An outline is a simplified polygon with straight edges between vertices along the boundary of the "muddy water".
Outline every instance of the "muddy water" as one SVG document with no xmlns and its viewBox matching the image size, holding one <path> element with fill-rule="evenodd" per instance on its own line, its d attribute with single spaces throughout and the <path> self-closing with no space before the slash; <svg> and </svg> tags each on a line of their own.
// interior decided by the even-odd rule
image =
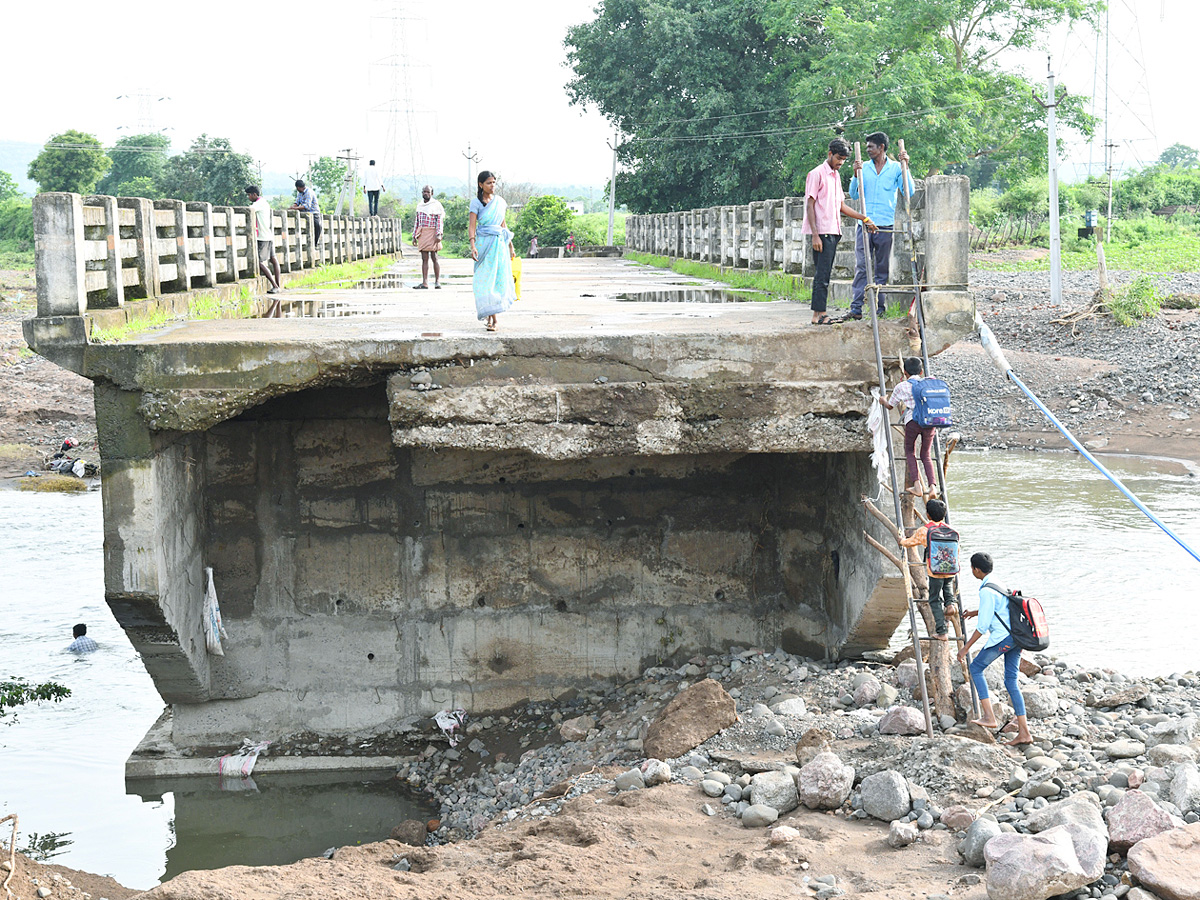
<svg viewBox="0 0 1200 900">
<path fill-rule="evenodd" d="M 22 708 L 16 725 L 0 725 L 0 815 L 20 815 L 19 848 L 26 848 L 35 834 L 43 846 L 59 845 L 58 863 L 112 876 L 131 887 L 149 887 L 165 876 L 194 867 L 288 862 L 332 846 L 379 839 L 400 819 L 426 816 L 377 773 L 334 784 L 325 779 L 256 777 L 257 791 L 222 792 L 212 778 L 138 784 L 143 796 L 126 792 L 124 760 L 163 708 L 151 680 L 103 601 L 101 504 L 98 493 L 71 496 L 0 492 L 0 676 L 66 683 L 74 694 L 61 704 Z M 949 471 L 954 524 L 962 533 L 965 553 L 984 548 L 994 555 L 1001 582 L 1043 598 L 1052 623 L 1052 652 L 1070 661 L 1111 667 L 1128 674 L 1166 674 L 1200 667 L 1193 639 L 1200 631 L 1200 603 L 1196 602 L 1200 565 L 1139 514 L 1087 464 L 1072 454 L 956 453 Z M 1200 476 L 1177 462 L 1106 458 L 1106 462 L 1187 542 L 1200 548 Z M 80 658 L 65 652 L 73 623 L 83 620 L 103 649 Z M 973 579 L 966 575 L 969 606 L 975 603 Z"/>
<path fill-rule="evenodd" d="M 220 790 L 215 777 L 131 783 L 144 796 L 126 792 L 124 761 L 164 707 L 139 657 L 113 619 L 103 599 L 102 514 L 100 494 L 66 495 L 0 491 L 0 678 L 23 677 L 31 681 L 55 681 L 70 687 L 72 695 L 60 703 L 18 708 L 16 724 L 0 724 L 0 816 L 19 815 L 18 850 L 36 846 L 54 853 L 53 862 L 114 877 L 128 887 L 147 888 L 183 870 L 239 864 L 277 864 L 319 854 L 329 847 L 382 839 L 403 818 L 429 818 L 430 812 L 413 804 L 384 773 L 361 773 L 337 779 L 326 776 L 258 776 L 241 791 Z M 65 650 L 76 622 L 84 622 L 102 649 L 80 657 Z"/>
<path fill-rule="evenodd" d="M 999 583 L 1043 600 L 1051 626 L 1051 653 L 1069 661 L 1112 668 L 1129 675 L 1162 675 L 1200 668 L 1193 636 L 1200 633 L 1200 564 L 1131 505 L 1098 471 L 1079 456 L 1065 453 L 963 452 L 953 454 L 948 474 L 952 524 L 961 533 L 964 561 L 977 549 L 992 553 Z M 1200 469 L 1174 461 L 1106 456 L 1101 461 L 1188 545 L 1200 552 Z M 977 583 L 967 570 L 960 582 L 967 608 L 977 607 Z"/>
</svg>

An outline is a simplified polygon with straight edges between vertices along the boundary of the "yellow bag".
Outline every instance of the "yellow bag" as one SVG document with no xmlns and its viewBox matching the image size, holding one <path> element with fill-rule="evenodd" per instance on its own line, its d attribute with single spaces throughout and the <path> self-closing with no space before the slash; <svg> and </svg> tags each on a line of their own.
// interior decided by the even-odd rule
<svg viewBox="0 0 1200 900">
<path fill-rule="evenodd" d="M 520 256 L 514 256 L 511 260 L 514 280 L 515 296 L 517 301 L 521 299 L 522 260 Z"/>
</svg>

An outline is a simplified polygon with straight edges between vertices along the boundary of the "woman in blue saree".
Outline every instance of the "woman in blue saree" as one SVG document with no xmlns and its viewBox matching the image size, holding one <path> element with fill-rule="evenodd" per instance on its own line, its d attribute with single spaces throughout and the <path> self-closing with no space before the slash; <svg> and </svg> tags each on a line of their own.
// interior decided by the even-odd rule
<svg viewBox="0 0 1200 900">
<path fill-rule="evenodd" d="M 506 202 L 494 193 L 496 178 L 487 170 L 479 172 L 477 197 L 470 204 L 468 233 L 474 265 L 473 288 L 478 320 L 486 320 L 487 331 L 496 331 L 496 316 L 510 308 L 515 298 L 515 292 L 511 258 L 513 252 L 511 244 L 512 234 L 505 226 Z"/>
</svg>

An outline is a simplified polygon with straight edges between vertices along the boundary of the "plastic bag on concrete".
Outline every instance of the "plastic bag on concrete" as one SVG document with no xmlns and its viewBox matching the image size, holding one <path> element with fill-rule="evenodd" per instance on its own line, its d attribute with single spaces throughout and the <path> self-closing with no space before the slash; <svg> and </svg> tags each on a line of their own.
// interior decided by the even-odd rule
<svg viewBox="0 0 1200 900">
<path fill-rule="evenodd" d="M 205 567 L 206 587 L 204 610 L 203 614 L 206 645 L 208 652 L 215 655 L 224 655 L 220 639 L 228 636 L 223 626 L 213 579 L 213 571 L 211 567 Z"/>
<path fill-rule="evenodd" d="M 218 773 L 223 777 L 234 775 L 243 778 L 249 778 L 259 755 L 270 745 L 271 741 L 262 741 L 256 742 L 249 738 L 244 738 L 241 748 L 233 754 L 227 754 L 218 759 Z"/>
<path fill-rule="evenodd" d="M 466 711 L 460 708 L 452 710 L 443 710 L 435 715 L 434 721 L 446 736 L 449 742 L 450 747 L 456 747 L 459 740 L 458 733 L 466 723 Z"/>
</svg>

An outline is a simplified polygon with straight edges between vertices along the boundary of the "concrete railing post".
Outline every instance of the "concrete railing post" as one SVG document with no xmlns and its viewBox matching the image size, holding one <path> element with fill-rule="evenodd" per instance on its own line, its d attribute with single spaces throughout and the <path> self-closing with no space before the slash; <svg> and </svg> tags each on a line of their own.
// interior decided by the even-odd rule
<svg viewBox="0 0 1200 900">
<path fill-rule="evenodd" d="M 167 199 L 153 201 L 155 209 L 169 212 L 172 220 L 170 227 L 173 231 L 173 253 L 163 254 L 165 256 L 172 256 L 176 269 L 175 280 L 163 281 L 163 292 L 187 291 L 189 286 L 186 209 L 183 201 Z"/>
<path fill-rule="evenodd" d="M 312 213 L 305 213 L 306 227 L 304 246 L 304 268 L 315 268 L 318 264 L 318 256 L 315 235 L 315 225 L 316 219 Z"/>
<path fill-rule="evenodd" d="M 83 248 L 84 232 L 82 200 L 79 194 L 53 192 L 38 194 L 33 201 L 33 208 L 38 316 L 82 316 L 87 309 L 86 270 Z"/>
<path fill-rule="evenodd" d="M 199 249 L 204 268 L 204 274 L 198 278 L 200 285 L 207 287 L 212 287 L 216 285 L 214 227 L 213 229 L 212 205 L 206 202 L 188 202 L 185 207 L 187 212 L 198 212 L 202 215 L 201 234 L 196 239 L 202 240 L 203 244 Z M 191 255 L 190 241 L 194 240 L 189 233 L 189 259 Z"/>
<path fill-rule="evenodd" d="M 82 202 L 85 207 L 98 207 L 103 210 L 103 239 L 105 246 L 105 267 L 107 300 L 103 305 L 113 307 L 122 307 L 124 303 L 124 291 L 118 205 L 115 197 L 102 195 L 93 195 L 83 198 Z"/>
<path fill-rule="evenodd" d="M 272 212 L 273 228 L 277 217 L 278 225 L 278 238 L 275 243 L 276 255 L 282 272 L 286 273 L 291 271 L 289 256 L 290 237 L 289 232 L 288 211 Z"/>
<path fill-rule="evenodd" d="M 772 271 L 775 267 L 776 213 L 780 201 L 768 200 L 762 203 L 763 230 L 762 235 L 762 246 L 763 250 L 762 265 L 764 271 Z"/>
<path fill-rule="evenodd" d="M 782 246 L 783 258 L 781 268 L 786 273 L 792 273 L 798 270 L 797 262 L 794 258 L 796 250 L 796 238 L 798 233 L 799 223 L 794 221 L 795 214 L 798 204 L 797 198 L 783 198 L 782 205 Z"/>
<path fill-rule="evenodd" d="M 927 177 L 924 184 L 924 235 L 937 234 L 937 241 L 924 240 L 924 256 L 927 285 L 939 289 L 965 290 L 968 280 L 967 264 L 969 257 L 969 178 L 962 175 L 939 175 Z"/>
<path fill-rule="evenodd" d="M 228 283 L 238 280 L 237 261 L 237 254 L 234 236 L 234 209 L 229 206 L 219 206 L 212 209 L 214 234 L 213 242 L 214 250 L 220 250 L 224 253 L 225 269 L 223 273 L 217 269 L 215 273 L 217 282 Z M 222 218 L 224 223 L 220 234 L 216 234 L 217 224 Z"/>
<path fill-rule="evenodd" d="M 130 299 L 152 298 L 160 294 L 158 256 L 155 244 L 154 208 L 150 200 L 143 198 L 117 198 L 118 209 L 131 209 L 134 221 L 135 266 L 138 274 L 138 285 L 130 289 L 124 289 Z"/>
<path fill-rule="evenodd" d="M 245 268 L 239 271 L 244 271 L 246 277 L 252 279 L 259 277 L 259 266 L 258 247 L 254 231 L 254 213 L 250 207 L 235 207 L 235 243 L 245 247 Z M 241 218 L 241 224 L 236 220 Z"/>
</svg>

